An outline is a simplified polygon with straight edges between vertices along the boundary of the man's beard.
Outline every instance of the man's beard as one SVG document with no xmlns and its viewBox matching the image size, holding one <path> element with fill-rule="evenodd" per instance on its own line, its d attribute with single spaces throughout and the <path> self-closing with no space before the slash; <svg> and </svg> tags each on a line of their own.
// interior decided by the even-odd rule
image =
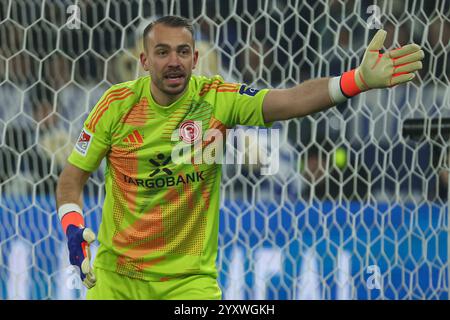
<svg viewBox="0 0 450 320">
<path fill-rule="evenodd" d="M 169 96 L 175 96 L 182 93 L 186 88 L 189 82 L 191 75 L 186 74 L 185 77 L 183 84 L 175 87 L 171 87 L 165 83 L 166 78 L 164 77 L 159 78 L 157 82 L 156 83 L 159 90 L 163 93 Z"/>
</svg>

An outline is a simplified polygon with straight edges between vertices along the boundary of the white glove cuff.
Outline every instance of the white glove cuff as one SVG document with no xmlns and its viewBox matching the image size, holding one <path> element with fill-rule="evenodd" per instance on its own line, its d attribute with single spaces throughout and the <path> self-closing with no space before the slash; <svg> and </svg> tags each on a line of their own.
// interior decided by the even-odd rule
<svg viewBox="0 0 450 320">
<path fill-rule="evenodd" d="M 342 92 L 340 84 L 341 76 L 337 76 L 339 77 L 334 77 L 330 79 L 328 83 L 329 95 L 331 99 L 334 104 L 337 104 L 345 102 L 348 98 Z"/>
<path fill-rule="evenodd" d="M 83 214 L 82 210 L 79 206 L 78 204 L 72 203 L 67 203 L 62 205 L 61 205 L 58 210 L 58 216 L 60 221 L 61 221 L 65 214 L 69 213 L 70 212 L 75 212 L 73 211 L 80 213 L 81 216 L 83 216 Z"/>
</svg>

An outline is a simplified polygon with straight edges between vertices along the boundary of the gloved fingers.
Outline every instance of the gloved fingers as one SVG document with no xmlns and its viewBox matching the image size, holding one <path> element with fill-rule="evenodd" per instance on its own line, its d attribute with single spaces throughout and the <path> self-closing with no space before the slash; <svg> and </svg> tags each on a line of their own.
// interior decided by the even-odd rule
<svg viewBox="0 0 450 320">
<path fill-rule="evenodd" d="M 391 58 L 398 58 L 407 55 L 411 54 L 420 50 L 422 48 L 418 45 L 416 44 L 409 44 L 400 48 L 394 49 L 386 53 Z"/>
<path fill-rule="evenodd" d="M 89 258 L 85 258 L 81 264 L 81 271 L 83 274 L 87 274 L 91 272 L 92 271 L 92 267 L 91 267 Z"/>
<path fill-rule="evenodd" d="M 384 42 L 386 38 L 387 32 L 384 30 L 380 29 L 374 36 L 369 44 L 367 48 L 370 51 L 377 51 L 381 50 L 384 44 Z"/>
<path fill-rule="evenodd" d="M 399 73 L 404 73 L 404 72 L 408 73 L 416 71 L 422 69 L 423 66 L 421 61 L 417 61 L 415 62 L 406 64 L 395 68 L 394 73 L 394 74 Z"/>
<path fill-rule="evenodd" d="M 403 83 L 405 83 L 414 79 L 415 75 L 412 73 L 408 73 L 406 74 L 402 74 L 391 78 L 390 85 L 393 86 Z"/>
<path fill-rule="evenodd" d="M 96 282 L 96 278 L 92 271 L 89 273 L 88 273 L 83 281 L 83 283 L 85 286 L 85 287 L 89 289 L 95 286 Z"/>
<path fill-rule="evenodd" d="M 90 264 L 90 262 L 88 258 L 85 258 L 82 263 L 81 266 L 81 273 L 82 273 L 84 277 L 83 281 L 84 284 L 88 289 L 93 287 L 95 285 L 96 281 L 95 274 L 94 276 L 93 270 Z"/>
<path fill-rule="evenodd" d="M 95 233 L 89 228 L 85 228 L 83 231 L 83 239 L 89 244 L 93 242 L 96 238 Z"/>
<path fill-rule="evenodd" d="M 405 64 L 413 62 L 422 60 L 424 58 L 424 54 L 423 50 L 420 50 L 413 53 L 403 56 L 400 57 L 396 59 L 394 59 L 394 66 Z"/>
</svg>

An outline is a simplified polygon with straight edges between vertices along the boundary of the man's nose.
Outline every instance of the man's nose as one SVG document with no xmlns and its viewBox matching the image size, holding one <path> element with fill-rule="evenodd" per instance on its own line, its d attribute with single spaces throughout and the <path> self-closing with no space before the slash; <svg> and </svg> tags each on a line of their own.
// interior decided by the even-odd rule
<svg viewBox="0 0 450 320">
<path fill-rule="evenodd" d="M 177 67 L 181 64 L 180 63 L 179 57 L 177 52 L 171 52 L 169 56 L 169 61 L 168 66 L 173 67 Z"/>
</svg>

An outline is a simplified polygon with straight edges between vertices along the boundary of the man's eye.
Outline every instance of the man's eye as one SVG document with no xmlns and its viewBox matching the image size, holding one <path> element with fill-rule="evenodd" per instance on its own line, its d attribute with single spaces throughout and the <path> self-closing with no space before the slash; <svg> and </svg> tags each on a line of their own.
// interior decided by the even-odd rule
<svg viewBox="0 0 450 320">
<path fill-rule="evenodd" d="M 160 56 L 166 55 L 168 53 L 165 51 L 159 51 L 156 53 Z"/>
<path fill-rule="evenodd" d="M 184 49 L 179 52 L 183 55 L 188 55 L 190 51 L 188 49 Z"/>
</svg>

